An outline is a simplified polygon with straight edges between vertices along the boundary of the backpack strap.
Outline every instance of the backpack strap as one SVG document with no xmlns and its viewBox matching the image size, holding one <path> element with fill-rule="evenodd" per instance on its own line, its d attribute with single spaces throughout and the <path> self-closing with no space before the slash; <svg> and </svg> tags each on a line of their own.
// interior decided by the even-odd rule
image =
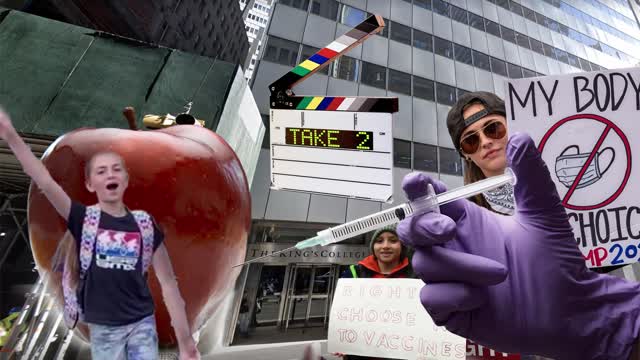
<svg viewBox="0 0 640 360">
<path fill-rule="evenodd" d="M 153 254 L 154 240 L 154 227 L 150 215 L 144 211 L 140 210 L 131 211 L 140 230 L 142 237 L 142 270 L 145 275 L 152 261 Z"/>
<path fill-rule="evenodd" d="M 94 245 L 100 218 L 101 211 L 98 205 L 87 206 L 83 222 L 82 230 L 79 253 L 79 260 L 80 264 L 78 285 L 85 279 L 87 271 L 92 261 Z M 74 329 L 80 317 L 81 308 L 78 301 L 77 288 L 72 288 L 71 283 L 71 273 L 65 264 L 66 258 L 63 263 L 63 272 L 62 283 L 64 303 L 63 315 L 65 323 L 69 329 Z M 64 255 L 69 257 L 69 254 Z"/>
<path fill-rule="evenodd" d="M 94 251 L 95 240 L 96 240 L 101 211 L 98 204 L 86 207 L 85 215 L 82 230 L 79 258 L 80 265 L 79 274 L 81 280 L 85 280 L 86 273 L 90 266 Z"/>
<path fill-rule="evenodd" d="M 356 269 L 356 265 L 350 265 L 349 268 L 351 272 L 353 278 L 358 278 L 357 270 Z"/>
</svg>

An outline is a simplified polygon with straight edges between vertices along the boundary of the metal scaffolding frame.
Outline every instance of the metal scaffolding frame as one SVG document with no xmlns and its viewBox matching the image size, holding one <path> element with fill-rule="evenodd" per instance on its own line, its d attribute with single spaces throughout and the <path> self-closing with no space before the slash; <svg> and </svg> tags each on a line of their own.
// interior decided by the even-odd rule
<svg viewBox="0 0 640 360">
<path fill-rule="evenodd" d="M 30 245 L 27 228 L 27 209 L 17 207 L 14 200 L 21 198 L 25 198 L 29 195 L 25 193 L 12 194 L 0 193 L 0 198 L 3 202 L 0 206 L 0 216 L 7 216 L 12 219 L 16 230 L 12 237 L 8 242 L 4 241 L 0 243 L 0 270 L 2 269 L 9 255 L 19 238 L 23 239 L 26 246 L 30 251 Z"/>
<path fill-rule="evenodd" d="M 25 294 L 25 301 L 20 314 L 12 327 L 8 338 L 0 354 L 0 360 L 9 359 L 36 359 L 43 360 L 48 353 L 48 358 L 63 359 L 64 355 L 73 336 L 73 331 L 69 331 L 62 323 L 62 314 L 54 308 L 55 300 L 54 295 L 49 292 L 46 279 L 40 277 L 34 284 L 32 290 Z M 13 236 L 0 243 L 0 271 L 6 263 L 12 251 L 21 238 L 29 252 L 31 251 L 30 242 L 28 237 L 26 199 L 29 193 L 6 193 L 0 192 L 0 216 L 11 219 L 4 225 L 14 226 L 13 232 L 6 231 Z M 57 342 L 55 352 L 49 347 Z"/>
</svg>

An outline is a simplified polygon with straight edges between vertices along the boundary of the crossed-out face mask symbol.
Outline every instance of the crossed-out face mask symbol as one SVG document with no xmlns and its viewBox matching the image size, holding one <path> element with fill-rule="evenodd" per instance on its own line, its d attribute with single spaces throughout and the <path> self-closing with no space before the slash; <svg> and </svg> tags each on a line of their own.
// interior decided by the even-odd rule
<svg viewBox="0 0 640 360">
<path fill-rule="evenodd" d="M 555 171 L 559 181 L 569 189 L 575 181 L 577 176 L 589 157 L 589 153 L 580 154 L 578 145 L 570 145 L 556 159 Z M 611 166 L 615 158 L 615 152 L 612 147 L 608 147 L 596 154 L 579 181 L 576 189 L 584 188 L 597 182 Z"/>
</svg>

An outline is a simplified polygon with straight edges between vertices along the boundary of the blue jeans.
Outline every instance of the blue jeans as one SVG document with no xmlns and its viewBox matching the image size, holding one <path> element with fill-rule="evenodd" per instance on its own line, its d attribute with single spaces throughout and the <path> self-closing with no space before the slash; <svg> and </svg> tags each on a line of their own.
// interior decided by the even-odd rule
<svg viewBox="0 0 640 360">
<path fill-rule="evenodd" d="M 159 358 L 158 349 L 158 339 L 154 314 L 135 323 L 121 326 L 110 326 L 94 324 L 89 324 L 92 360 L 155 360 Z"/>
</svg>

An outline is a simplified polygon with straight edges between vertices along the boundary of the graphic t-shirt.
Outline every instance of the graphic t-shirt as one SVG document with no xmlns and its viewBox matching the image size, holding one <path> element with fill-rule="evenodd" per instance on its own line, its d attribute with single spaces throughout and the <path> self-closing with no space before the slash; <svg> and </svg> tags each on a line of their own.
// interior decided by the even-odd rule
<svg viewBox="0 0 640 360">
<path fill-rule="evenodd" d="M 83 309 L 85 322 L 103 325 L 118 326 L 129 324 L 136 322 L 154 313 L 154 304 L 146 279 L 142 272 L 142 254 L 143 240 L 138 226 L 132 214 L 128 212 L 124 217 L 114 217 L 102 211 L 100 217 L 91 265 L 87 271 L 83 289 L 79 291 L 79 300 Z M 84 205 L 73 202 L 67 224 L 68 228 L 76 240 L 77 248 L 79 253 L 83 225 L 86 209 Z M 163 241 L 164 235 L 154 221 L 154 252 Z"/>
</svg>

